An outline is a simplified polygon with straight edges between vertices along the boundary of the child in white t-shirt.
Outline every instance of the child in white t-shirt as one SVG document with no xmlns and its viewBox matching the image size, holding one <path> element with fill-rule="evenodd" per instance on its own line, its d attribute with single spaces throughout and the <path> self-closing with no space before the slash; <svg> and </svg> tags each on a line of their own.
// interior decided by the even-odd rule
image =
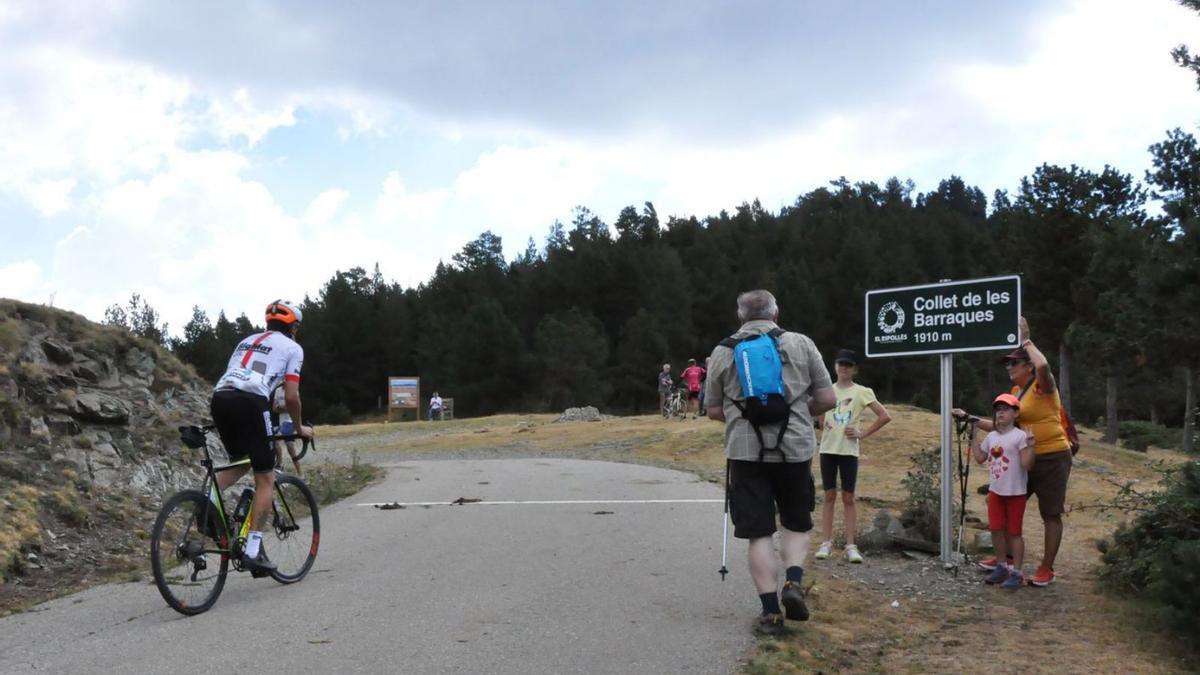
<svg viewBox="0 0 1200 675">
<path fill-rule="evenodd" d="M 1027 500 L 1027 487 L 1028 471 L 1034 466 L 1034 435 L 1017 426 L 1020 402 L 1014 395 L 1005 393 L 994 398 L 994 429 L 981 440 L 976 433 L 972 439 L 972 453 L 978 463 L 990 462 L 989 471 L 991 482 L 987 500 L 989 525 L 996 554 L 997 566 L 984 581 L 990 584 L 1000 584 L 1007 589 L 1018 589 L 1025 583 L 1022 569 L 1024 546 L 1022 536 L 1022 523 Z M 1001 562 L 1011 555 L 1011 566 Z"/>
</svg>

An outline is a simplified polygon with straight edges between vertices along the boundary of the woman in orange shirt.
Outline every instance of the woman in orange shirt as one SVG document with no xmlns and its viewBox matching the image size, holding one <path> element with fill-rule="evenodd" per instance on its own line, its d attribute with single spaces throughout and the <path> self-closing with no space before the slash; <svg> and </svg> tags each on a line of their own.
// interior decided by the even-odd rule
<svg viewBox="0 0 1200 675">
<path fill-rule="evenodd" d="M 1035 573 L 1027 580 L 1031 585 L 1045 587 L 1055 580 L 1054 563 L 1061 543 L 1064 527 L 1062 517 L 1065 507 L 1066 490 L 1072 464 L 1070 445 L 1061 422 L 1062 403 L 1046 358 L 1028 337 L 1028 325 L 1022 316 L 1021 321 L 1022 346 L 1004 357 L 1005 366 L 1013 386 L 1011 391 L 1020 401 L 1020 418 L 1025 429 L 1033 433 L 1035 440 L 1035 463 L 1028 476 L 1028 494 L 1038 496 L 1039 510 L 1045 529 L 1043 558 Z M 977 427 L 985 432 L 993 429 L 992 420 L 977 417 Z M 980 562 L 985 569 L 994 569 L 998 562 L 994 559 Z M 952 412 L 957 418 L 967 417 L 967 412 L 957 408 Z"/>
</svg>

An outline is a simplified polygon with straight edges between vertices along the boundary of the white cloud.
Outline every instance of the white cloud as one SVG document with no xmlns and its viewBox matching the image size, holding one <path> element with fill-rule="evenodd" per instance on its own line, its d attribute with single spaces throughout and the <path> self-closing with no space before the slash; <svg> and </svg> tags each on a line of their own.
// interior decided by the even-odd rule
<svg viewBox="0 0 1200 675">
<path fill-rule="evenodd" d="M 41 280 L 41 267 L 33 260 L 24 260 L 0 267 L 0 297 L 15 298 L 29 298 L 33 294 L 38 293 Z"/>
<path fill-rule="evenodd" d="M 329 224 L 337 212 L 348 198 L 349 194 L 346 190 L 334 188 L 321 192 L 309 205 L 303 218 L 304 222 L 311 225 L 320 226 Z"/>
<path fill-rule="evenodd" d="M 44 217 L 50 217 L 66 211 L 71 207 L 71 194 L 78 182 L 73 178 L 64 178 L 56 180 L 44 180 L 18 183 L 14 187 L 16 192 L 22 195 L 39 214 Z"/>
<path fill-rule="evenodd" d="M 243 137 L 249 146 L 253 146 L 260 142 L 266 134 L 277 128 L 295 125 L 295 103 L 278 104 L 267 110 L 253 104 L 249 91 L 244 88 L 238 88 L 227 97 L 217 98 L 211 101 L 204 116 L 212 122 L 206 126 L 222 140 L 227 142 Z"/>
</svg>

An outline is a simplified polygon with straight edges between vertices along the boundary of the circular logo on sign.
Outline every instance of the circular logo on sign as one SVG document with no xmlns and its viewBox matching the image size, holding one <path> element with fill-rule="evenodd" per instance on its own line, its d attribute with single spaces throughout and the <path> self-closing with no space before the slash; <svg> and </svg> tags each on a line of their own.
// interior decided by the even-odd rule
<svg viewBox="0 0 1200 675">
<path fill-rule="evenodd" d="M 903 326 L 905 321 L 905 313 L 896 301 L 890 301 L 882 306 L 877 316 L 877 324 L 882 331 L 887 334 L 892 334 Z"/>
<path fill-rule="evenodd" d="M 1008 334 L 1006 338 L 1008 343 L 1015 343 L 1016 341 L 1016 336 L 1013 334 Z"/>
</svg>

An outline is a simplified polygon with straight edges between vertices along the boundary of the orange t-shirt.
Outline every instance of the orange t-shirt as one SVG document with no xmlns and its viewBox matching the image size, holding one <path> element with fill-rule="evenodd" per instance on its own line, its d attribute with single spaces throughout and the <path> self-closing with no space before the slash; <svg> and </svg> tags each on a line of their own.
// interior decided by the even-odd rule
<svg viewBox="0 0 1200 675">
<path fill-rule="evenodd" d="M 1020 397 L 1020 414 L 1019 420 L 1021 427 L 1033 433 L 1035 440 L 1035 455 L 1042 455 L 1069 450 L 1070 446 L 1060 418 L 1062 406 L 1060 397 L 1057 389 L 1050 394 L 1042 393 L 1036 382 L 1024 396 L 1020 396 L 1021 387 L 1014 386 L 1010 392 L 1015 396 Z"/>
</svg>

